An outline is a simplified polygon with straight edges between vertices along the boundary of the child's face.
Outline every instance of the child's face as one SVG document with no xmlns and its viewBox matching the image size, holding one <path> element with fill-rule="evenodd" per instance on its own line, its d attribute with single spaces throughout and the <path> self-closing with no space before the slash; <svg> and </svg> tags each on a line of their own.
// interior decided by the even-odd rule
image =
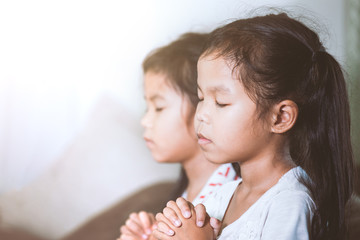
<svg viewBox="0 0 360 240">
<path fill-rule="evenodd" d="M 147 110 L 141 122 L 144 129 L 145 127 L 144 138 L 155 160 L 159 162 L 182 162 L 191 157 L 199 148 L 197 144 L 197 140 L 193 125 L 193 120 L 191 115 L 191 121 L 187 121 L 190 109 L 190 102 L 168 84 L 165 75 L 149 71 L 145 75 L 145 98 L 147 106 Z"/>
<path fill-rule="evenodd" d="M 199 137 L 198 141 L 207 159 L 215 163 L 238 162 L 242 162 L 259 156 L 269 140 L 269 132 L 265 130 L 264 123 L 257 119 L 256 105 L 249 97 L 244 90 L 242 84 L 232 74 L 232 69 L 223 58 L 215 58 L 211 55 L 206 57 L 201 58 L 198 63 L 198 93 L 200 101 L 197 107 L 195 119 L 195 130 Z"/>
</svg>

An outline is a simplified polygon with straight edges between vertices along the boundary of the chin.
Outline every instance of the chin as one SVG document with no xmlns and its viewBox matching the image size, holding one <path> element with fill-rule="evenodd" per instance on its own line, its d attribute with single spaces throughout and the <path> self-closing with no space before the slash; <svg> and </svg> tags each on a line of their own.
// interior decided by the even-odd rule
<svg viewBox="0 0 360 240">
<path fill-rule="evenodd" d="M 172 163 L 169 161 L 160 159 L 156 159 L 154 160 L 158 163 Z"/>
<path fill-rule="evenodd" d="M 165 164 L 171 163 L 169 164 L 176 163 L 181 163 L 181 161 L 179 159 L 175 158 L 163 158 L 162 156 L 162 158 L 158 156 L 157 157 L 153 156 L 153 159 L 158 163 L 167 163 Z"/>
<path fill-rule="evenodd" d="M 204 155 L 207 160 L 212 163 L 216 164 L 220 164 L 227 163 L 227 162 L 220 161 L 223 159 L 221 158 L 220 157 L 213 154 L 211 154 L 204 152 Z"/>
<path fill-rule="evenodd" d="M 158 163 L 172 163 L 172 161 L 170 159 L 164 158 L 157 156 L 152 155 L 154 160 Z"/>
</svg>

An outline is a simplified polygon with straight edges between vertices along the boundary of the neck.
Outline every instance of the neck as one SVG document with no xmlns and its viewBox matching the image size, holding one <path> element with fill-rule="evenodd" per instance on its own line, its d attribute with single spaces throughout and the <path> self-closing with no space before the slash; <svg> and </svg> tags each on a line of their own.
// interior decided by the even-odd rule
<svg viewBox="0 0 360 240">
<path fill-rule="evenodd" d="M 288 148 L 276 149 L 275 152 L 273 147 L 272 149 L 265 150 L 258 154 L 257 156 L 250 160 L 240 163 L 241 175 L 243 188 L 252 191 L 254 190 L 264 192 L 266 191 L 278 182 L 279 179 L 288 171 L 292 168 L 296 166 L 292 160 L 288 151 Z"/>
<path fill-rule="evenodd" d="M 203 154 L 199 148 L 199 152 L 193 157 L 187 160 L 183 163 L 183 167 L 187 175 L 189 183 L 187 189 L 186 188 L 187 193 L 187 197 L 189 201 L 193 201 L 200 192 L 202 188 L 203 188 L 207 181 L 213 173 L 220 165 L 209 162 L 203 155 Z"/>
</svg>

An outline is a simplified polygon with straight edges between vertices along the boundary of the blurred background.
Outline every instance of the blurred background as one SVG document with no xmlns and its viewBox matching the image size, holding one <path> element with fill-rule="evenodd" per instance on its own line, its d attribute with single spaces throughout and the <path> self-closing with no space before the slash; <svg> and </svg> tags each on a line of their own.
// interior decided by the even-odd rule
<svg viewBox="0 0 360 240">
<path fill-rule="evenodd" d="M 179 166 L 155 164 L 142 139 L 142 130 L 139 122 L 145 107 L 143 96 L 141 63 L 150 50 L 168 43 L 187 31 L 208 32 L 232 19 L 251 15 L 254 8 L 263 7 L 280 7 L 295 13 L 308 15 L 316 22 L 325 46 L 344 67 L 348 74 L 349 90 L 352 103 L 353 133 L 354 150 L 359 164 L 360 138 L 359 126 L 360 122 L 360 17 L 360 2 L 355 0 L 170 0 L 66 0 L 60 1 L 38 0 L 0 1 L 0 226 L 5 227 L 16 227 L 49 239 L 60 239 L 90 218 L 131 193 L 147 185 L 162 181 L 177 179 Z"/>
</svg>

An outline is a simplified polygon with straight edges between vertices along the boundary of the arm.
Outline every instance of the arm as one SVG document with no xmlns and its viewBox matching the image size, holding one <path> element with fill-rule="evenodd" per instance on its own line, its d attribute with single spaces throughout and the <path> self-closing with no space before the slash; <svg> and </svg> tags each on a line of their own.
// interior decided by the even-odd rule
<svg viewBox="0 0 360 240">
<path fill-rule="evenodd" d="M 136 213 L 132 213 L 129 217 L 125 223 L 125 225 L 121 226 L 120 230 L 121 234 L 119 238 L 119 240 L 134 240 L 151 239 L 151 235 L 153 231 L 153 230 L 156 226 L 156 222 L 153 214 L 144 212 L 142 211 L 143 212 Z"/>
<path fill-rule="evenodd" d="M 182 198 L 178 198 L 176 203 L 172 201 L 168 202 L 167 206 L 162 213 L 157 214 L 156 218 L 158 222 L 158 228 L 153 233 L 156 238 L 162 240 L 167 240 L 169 239 L 174 240 L 179 239 L 188 240 L 194 239 L 198 240 L 207 239 L 215 239 L 219 231 L 220 227 L 220 222 L 215 219 L 211 219 L 206 213 L 205 207 L 202 205 L 197 205 L 194 209 L 194 206 L 189 202 Z"/>
</svg>

